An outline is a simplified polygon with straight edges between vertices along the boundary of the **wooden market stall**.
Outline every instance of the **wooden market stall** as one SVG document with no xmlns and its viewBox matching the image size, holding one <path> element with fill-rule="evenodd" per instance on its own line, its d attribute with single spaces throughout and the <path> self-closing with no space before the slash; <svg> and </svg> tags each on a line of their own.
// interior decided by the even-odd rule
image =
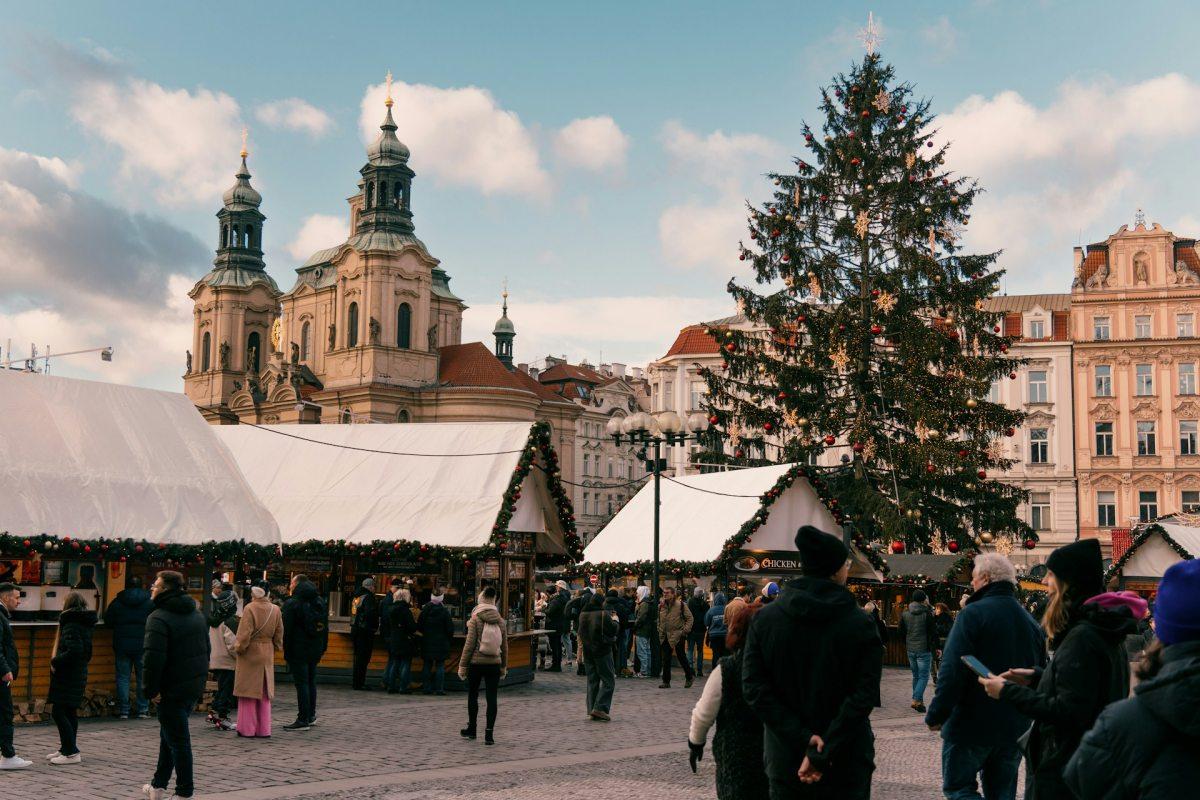
<svg viewBox="0 0 1200 800">
<path fill-rule="evenodd" d="M 0 369 L 0 486 L 4 486 L 0 512 L 0 581 L 18 583 L 23 597 L 12 622 L 22 669 L 12 688 L 14 700 L 28 719 L 48 691 L 50 657 L 59 612 L 69 591 L 79 591 L 102 618 L 96 630 L 84 714 L 104 711 L 115 689 L 111 631 L 102 624 L 105 608 L 135 574 L 150 583 L 156 570 L 170 568 L 184 572 L 190 593 L 201 602 L 208 596 L 210 572 L 278 551 L 281 541 L 274 519 L 255 497 L 234 463 L 187 397 L 178 394 Z"/>
<path fill-rule="evenodd" d="M 1149 600 L 1155 599 L 1159 582 L 1167 569 L 1182 560 L 1189 560 L 1200 557 L 1200 515 L 1178 514 L 1162 518 L 1146 526 L 1136 533 L 1124 553 L 1119 554 L 1106 575 L 1107 580 L 1117 579 L 1120 590 L 1134 590 Z"/>
<path fill-rule="evenodd" d="M 536 555 L 555 555 L 574 560 L 581 554 L 570 501 L 557 476 L 558 459 L 552 447 L 549 426 L 543 423 L 439 423 L 295 426 L 226 426 L 217 430 L 255 492 L 279 523 L 286 556 L 266 566 L 270 581 L 285 586 L 294 574 L 309 576 L 329 603 L 331 618 L 329 647 L 317 673 L 325 682 L 350 682 L 353 652 L 349 635 L 351 604 L 365 577 L 373 578 L 380 595 L 396 577 L 412 588 L 414 609 L 419 609 L 439 587 L 445 587 L 445 604 L 452 614 L 457 636 L 446 670 L 446 687 L 459 688 L 456 671 L 467 620 L 483 587 L 497 587 L 501 614 L 506 618 L 510 642 L 507 684 L 533 680 L 538 632 L 533 627 L 533 586 Z M 388 660 L 384 643 L 378 639 L 367 676 L 380 675 Z M 412 662 L 414 679 L 423 669 L 419 657 Z"/>
</svg>

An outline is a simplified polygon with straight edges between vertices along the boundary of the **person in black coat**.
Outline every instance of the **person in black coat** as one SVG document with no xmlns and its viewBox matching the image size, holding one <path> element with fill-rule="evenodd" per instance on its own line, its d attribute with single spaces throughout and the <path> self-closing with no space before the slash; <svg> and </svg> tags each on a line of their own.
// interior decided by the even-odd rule
<svg viewBox="0 0 1200 800">
<path fill-rule="evenodd" d="M 562 672 L 563 638 L 568 630 L 568 621 L 565 613 L 568 601 L 568 589 L 565 581 L 559 581 L 554 585 L 549 587 L 550 598 L 545 610 L 546 619 L 545 623 L 547 628 L 550 632 L 549 639 L 552 661 L 551 666 L 548 671 L 555 672 Z"/>
<path fill-rule="evenodd" d="M 356 690 L 365 690 L 366 674 L 373 651 L 375 638 L 380 624 L 378 599 L 375 593 L 375 581 L 371 578 L 365 578 L 361 583 L 361 587 L 352 604 L 351 636 L 353 651 L 352 688 Z"/>
<path fill-rule="evenodd" d="M 173 771 L 176 778 L 175 794 L 180 797 L 190 797 L 194 793 L 193 762 L 188 724 L 190 712 L 204 691 L 207 682 L 210 650 L 207 622 L 194 601 L 186 592 L 182 573 L 165 569 L 159 572 L 151 590 L 155 609 L 147 619 L 143 664 L 147 697 L 159 697 L 157 715 L 160 728 L 160 745 L 157 766 L 149 788 L 166 790 Z"/>
<path fill-rule="evenodd" d="M 284 629 L 283 652 L 297 692 L 298 712 L 296 721 L 285 727 L 285 730 L 307 730 L 316 719 L 317 694 L 315 677 L 317 666 L 325 652 L 328 642 L 328 611 L 315 586 L 304 575 L 296 575 L 292 581 L 291 595 L 284 603 L 281 614 Z"/>
<path fill-rule="evenodd" d="M 686 650 L 689 660 L 693 667 L 696 676 L 700 678 L 703 674 L 704 652 L 704 641 L 707 630 L 704 624 L 710 606 L 702 587 L 696 586 L 687 602 L 693 621 L 693 625 L 686 638 L 687 643 Z"/>
<path fill-rule="evenodd" d="M 856 800 L 869 797 L 874 763 L 874 738 L 868 716 L 879 703 L 883 652 L 874 624 L 859 608 L 852 593 L 845 586 L 849 569 L 849 551 L 841 539 L 806 524 L 795 536 L 805 577 L 788 581 L 777 599 L 758 613 L 751 625 L 743 658 L 743 690 L 748 703 L 765 725 L 764 756 L 772 800 L 800 798 L 834 798 Z"/>
<path fill-rule="evenodd" d="M 97 621 L 97 613 L 88 608 L 83 596 L 76 592 L 70 592 L 65 600 L 59 619 L 59 628 L 51 661 L 51 676 L 47 701 L 53 705 L 52 717 L 57 727 L 60 739 L 60 749 L 48 756 L 49 763 L 56 765 L 79 764 L 82 760 L 77 744 L 78 723 L 77 712 L 83 701 L 88 677 L 88 668 L 92 655 L 93 630 Z"/>
<path fill-rule="evenodd" d="M 578 649 L 578 638 L 580 619 L 581 614 L 586 608 L 594 591 L 589 587 L 585 586 L 579 593 L 568 602 L 565 613 L 568 620 L 569 630 L 574 630 L 574 643 L 572 647 L 572 654 Z M 585 675 L 585 670 L 583 662 L 577 659 L 577 675 Z"/>
<path fill-rule="evenodd" d="M 136 713 L 139 718 L 147 716 L 149 702 L 145 692 L 145 684 L 142 668 L 143 645 L 147 618 L 154 608 L 149 592 L 142 587 L 142 578 L 135 576 L 129 579 L 127 588 L 121 591 L 105 609 L 104 623 L 113 629 L 112 642 L 115 658 L 116 688 L 118 712 L 121 719 L 129 718 L 131 709 L 130 696 L 131 678 L 136 678 Z"/>
<path fill-rule="evenodd" d="M 1155 611 L 1157 640 L 1148 647 L 1138 670 L 1139 681 L 1132 698 L 1109 704 L 1083 739 L 1065 768 L 1064 779 L 1079 800 L 1174 800 L 1195 795 L 1200 782 L 1200 668 L 1200 560 L 1180 561 L 1166 570 L 1159 586 Z"/>
<path fill-rule="evenodd" d="M 945 797 L 978 797 L 980 785 L 987 800 L 1010 800 L 1016 796 L 1021 756 L 1018 740 L 1030 726 L 1030 719 L 1015 708 L 989 700 L 973 673 L 960 658 L 973 655 L 997 675 L 1012 668 L 1045 663 L 1045 636 L 1034 619 L 1016 598 L 1016 569 L 1010 560 L 995 552 L 976 556 L 971 579 L 973 591 L 952 627 L 943 651 L 943 665 L 924 721 L 932 731 L 940 732 L 942 740 L 942 791 Z"/>
<path fill-rule="evenodd" d="M 379 638 L 383 641 L 386 650 L 391 633 L 390 620 L 390 613 L 394 599 L 395 592 L 404 585 L 403 580 L 397 577 L 390 580 L 387 590 L 378 605 L 379 627 Z M 385 668 L 380 687 L 386 690 L 390 686 L 394 673 L 399 666 L 390 655 L 389 648 L 389 657 Z"/>
<path fill-rule="evenodd" d="M 448 609 L 443 605 L 445 588 L 441 588 L 422 609 L 417 624 L 417 629 L 421 636 L 421 650 L 423 665 L 423 693 L 444 695 L 445 661 L 450 653 L 454 630 L 453 620 Z"/>
<path fill-rule="evenodd" d="M 604 605 L 605 610 L 617 616 L 619 628 L 616 639 L 613 645 L 613 667 L 615 675 L 621 675 L 624 665 L 623 652 L 627 652 L 625 633 L 630 627 L 631 609 L 615 588 L 609 588 L 605 594 Z"/>
<path fill-rule="evenodd" d="M 411 591 L 398 585 L 393 594 L 393 600 L 388 611 L 388 617 L 385 623 L 389 629 L 388 647 L 389 659 L 396 663 L 396 667 L 386 688 L 389 693 L 411 694 L 411 663 L 414 653 L 414 638 L 418 628 L 411 609 Z"/>
<path fill-rule="evenodd" d="M 20 605 L 20 591 L 14 583 L 0 583 L 0 770 L 24 769 L 32 766 L 32 762 L 17 756 L 14 747 L 14 728 L 13 721 L 14 711 L 11 692 L 11 683 L 20 675 L 20 663 L 19 652 L 16 646 L 10 622 L 10 615 Z"/>
<path fill-rule="evenodd" d="M 1047 561 L 1047 587 L 1050 598 L 1042 622 L 1050 638 L 1050 647 L 1054 654 L 1046 668 L 1011 669 L 998 676 L 978 679 L 990 697 L 1001 701 L 1034 720 L 1026 748 L 1026 800 L 1072 799 L 1062 773 L 1085 732 L 1090 729 L 1106 705 L 1129 696 L 1129 666 L 1123 649 L 1124 637 L 1137 628 L 1136 622 L 1146 613 L 1146 602 L 1135 594 L 1103 594 L 1103 567 L 1099 542 L 1095 539 L 1083 539 L 1053 551 Z"/>
</svg>

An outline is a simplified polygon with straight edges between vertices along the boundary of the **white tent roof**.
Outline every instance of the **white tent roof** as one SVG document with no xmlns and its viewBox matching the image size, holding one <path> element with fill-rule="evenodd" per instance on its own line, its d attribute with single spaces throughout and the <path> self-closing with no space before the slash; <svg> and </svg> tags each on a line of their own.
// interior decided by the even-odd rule
<svg viewBox="0 0 1200 800">
<path fill-rule="evenodd" d="M 1129 577 L 1161 578 L 1168 568 L 1182 559 L 1180 555 L 1167 544 L 1158 533 L 1151 535 L 1137 547 L 1124 563 L 1121 569 L 1123 575 Z M 1179 519 L 1159 519 L 1158 523 L 1171 539 L 1195 558 L 1200 558 L 1200 528 L 1186 524 Z"/>
<path fill-rule="evenodd" d="M 80 538 L 130 538 L 168 544 L 187 544 L 244 539 L 252 543 L 270 545 L 281 542 L 276 521 L 255 497 L 233 461 L 189 399 L 181 394 L 0 369 L 0 530 L 17 535 L 47 534 Z"/>
<path fill-rule="evenodd" d="M 774 486 L 777 480 L 795 465 L 789 464 L 686 476 L 661 482 L 660 533 L 660 560 L 711 561 L 718 558 L 724 545 L 760 508 L 762 494 Z M 653 559 L 654 486 L 648 482 L 585 549 L 584 559 L 592 563 L 641 561 Z M 748 550 L 793 551 L 795 531 L 804 524 L 811 524 L 829 533 L 840 535 L 842 530 L 805 479 L 800 477 L 770 506 L 768 519 L 743 547 Z M 852 576 L 881 578 L 863 556 L 855 550 Z"/>
<path fill-rule="evenodd" d="M 337 539 L 356 542 L 406 539 L 441 546 L 478 547 L 488 543 L 509 482 L 531 434 L 531 423 L 435 423 L 427 424 L 358 424 L 344 425 L 222 426 L 216 429 L 260 499 L 275 516 L 286 544 L 313 539 Z M 538 469 L 528 475 L 509 530 L 557 533 L 557 515 Z"/>
</svg>

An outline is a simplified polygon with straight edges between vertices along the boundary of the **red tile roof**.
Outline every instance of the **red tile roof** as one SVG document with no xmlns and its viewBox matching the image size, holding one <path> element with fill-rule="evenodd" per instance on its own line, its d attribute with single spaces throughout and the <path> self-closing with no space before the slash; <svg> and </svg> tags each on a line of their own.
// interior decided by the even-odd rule
<svg viewBox="0 0 1200 800">
<path fill-rule="evenodd" d="M 552 383 L 564 381 L 574 381 L 595 384 L 601 384 L 606 380 L 606 376 L 586 366 L 566 364 L 557 364 L 539 373 L 538 380 L 542 383 Z"/>
<path fill-rule="evenodd" d="M 522 370 L 515 370 L 512 374 L 521 387 L 533 393 L 540 399 L 546 402 L 573 405 L 570 401 L 565 399 L 557 394 L 550 388 L 543 385 Z"/>
<path fill-rule="evenodd" d="M 485 345 L 478 341 L 465 344 L 446 346 L 439 349 L 439 382 L 454 386 L 491 387 L 521 390 L 530 389 L 515 376 L 519 373 L 510 372 Z"/>
<path fill-rule="evenodd" d="M 1108 259 L 1108 245 L 1101 243 L 1088 246 L 1086 255 L 1081 268 L 1081 281 L 1085 283 L 1102 265 L 1107 263 Z"/>
<path fill-rule="evenodd" d="M 693 325 L 682 329 L 674 342 L 664 357 L 679 355 L 690 355 L 715 354 L 720 352 L 720 346 L 714 337 L 705 332 L 705 326 L 699 325 Z"/>
<path fill-rule="evenodd" d="M 1194 240 L 1180 240 L 1175 243 L 1175 259 L 1183 261 L 1193 272 L 1200 274 L 1200 255 L 1197 254 Z"/>
</svg>

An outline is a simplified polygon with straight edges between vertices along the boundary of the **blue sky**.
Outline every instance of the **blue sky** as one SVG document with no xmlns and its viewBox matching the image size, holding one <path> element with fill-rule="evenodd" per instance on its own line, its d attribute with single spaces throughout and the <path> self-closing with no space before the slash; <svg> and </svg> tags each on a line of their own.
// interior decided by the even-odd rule
<svg viewBox="0 0 1200 800">
<path fill-rule="evenodd" d="M 382 118 L 382 76 L 395 73 L 399 136 L 411 146 L 417 230 L 469 304 L 465 338 L 489 341 L 502 279 L 509 280 L 518 361 L 556 354 L 639 364 L 664 352 L 679 326 L 731 312 L 723 285 L 735 273 L 743 202 L 765 196 L 764 170 L 786 168 L 823 83 L 862 55 L 855 35 L 872 9 L 885 30 L 881 52 L 933 104 L 954 144 L 950 165 L 977 176 L 988 191 L 977 207 L 967 243 L 981 249 L 1004 248 L 1008 292 L 1068 290 L 1072 244 L 1103 239 L 1144 206 L 1147 216 L 1186 236 L 1200 234 L 1200 213 L 1192 205 L 1200 101 L 1193 35 L 1200 12 L 1193 4 L 1080 2 L 672 3 L 203 3 L 22 3 L 2 1 L 0 11 L 0 343 L 51 345 L 57 351 L 105 343 L 118 347 L 113 365 L 63 359 L 54 371 L 178 390 L 190 329 L 189 287 L 209 268 L 220 192 L 232 182 L 242 124 L 249 126 L 253 183 L 264 194 L 268 269 L 285 290 L 304 254 L 345 238 L 345 198 L 354 192 L 365 136 Z"/>
</svg>

